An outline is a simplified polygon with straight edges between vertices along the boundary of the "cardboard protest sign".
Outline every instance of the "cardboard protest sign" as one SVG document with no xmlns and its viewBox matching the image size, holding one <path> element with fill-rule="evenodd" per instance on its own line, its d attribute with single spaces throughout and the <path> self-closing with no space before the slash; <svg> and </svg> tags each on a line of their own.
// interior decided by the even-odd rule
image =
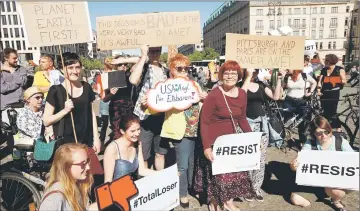
<svg viewBox="0 0 360 211">
<path fill-rule="evenodd" d="M 151 47 L 186 44 L 196 44 L 201 43 L 201 32 L 200 15 L 199 11 L 195 11 L 191 12 L 173 12 L 151 13 L 131 15 L 112 16 L 96 17 L 97 39 L 98 48 L 102 50 L 115 50 L 120 49 L 139 48 L 142 44 L 147 44 Z"/>
<path fill-rule="evenodd" d="M 130 204 L 131 210 L 142 210 L 146 211 L 153 210 L 171 210 L 179 205 L 179 179 L 177 166 L 176 164 L 163 170 L 159 171 L 152 175 L 143 178 L 139 180 L 135 181 L 136 186 L 138 190 L 138 195 L 130 200 Z M 153 182 L 157 180 L 159 182 Z"/>
<path fill-rule="evenodd" d="M 190 107 L 194 103 L 200 102 L 199 92 L 199 88 L 194 81 L 185 79 L 185 78 L 180 77 L 173 79 L 168 79 L 164 82 L 160 82 L 156 85 L 154 89 L 150 89 L 147 93 L 147 104 L 150 109 L 154 111 L 160 112 L 164 112 L 170 110 L 174 108 L 181 111 L 186 109 Z"/>
<path fill-rule="evenodd" d="M 359 153 L 357 152 L 323 151 L 303 150 L 297 154 L 299 155 L 298 159 L 299 165 L 296 172 L 296 183 L 300 185 L 319 187 L 327 187 L 343 189 L 355 190 L 359 190 Z"/>
<path fill-rule="evenodd" d="M 262 132 L 252 132 L 250 133 L 233 134 L 225 135 L 221 136 L 217 138 L 213 146 L 213 152 L 214 160 L 212 163 L 212 175 L 253 170 L 260 168 L 260 141 L 262 136 Z"/>
<path fill-rule="evenodd" d="M 313 58 L 313 55 L 314 57 L 316 50 L 317 52 L 316 44 L 314 40 L 305 40 L 305 48 L 304 48 L 305 50 L 304 55 L 307 55 L 311 57 L 309 58 Z"/>
<path fill-rule="evenodd" d="M 228 33 L 226 35 L 226 60 L 234 60 L 238 62 L 242 68 L 274 68 L 297 69 L 303 69 L 304 64 L 303 63 L 304 49 L 305 37 L 291 36 L 275 36 L 253 35 L 234 34 Z"/>
<path fill-rule="evenodd" d="M 92 42 L 92 33 L 89 16 L 88 6 L 87 2 L 79 1 L 59 2 L 61 1 L 37 2 L 21 1 L 17 3 L 21 6 L 22 16 L 21 18 L 24 22 L 29 43 L 30 46 L 46 46 Z"/>
</svg>

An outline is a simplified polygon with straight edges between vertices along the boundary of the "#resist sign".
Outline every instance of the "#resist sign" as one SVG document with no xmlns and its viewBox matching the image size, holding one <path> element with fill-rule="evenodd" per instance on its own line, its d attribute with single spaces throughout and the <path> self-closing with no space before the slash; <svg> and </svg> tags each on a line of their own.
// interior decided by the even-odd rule
<svg viewBox="0 0 360 211">
<path fill-rule="evenodd" d="M 329 187 L 342 189 L 355 190 L 359 190 L 359 152 L 349 152 L 327 151 L 320 151 L 304 150 L 299 152 L 298 156 L 299 165 L 296 172 L 296 183 L 300 185 L 319 187 Z"/>
<path fill-rule="evenodd" d="M 88 6 L 87 2 L 80 1 L 62 2 L 58 1 L 48 2 L 35 2 L 21 1 L 17 3 L 20 5 L 22 17 L 21 18 L 24 22 L 29 43 L 30 46 L 48 46 L 81 43 L 92 42 L 92 31 L 90 25 Z"/>
<path fill-rule="evenodd" d="M 147 94 L 147 103 L 149 108 L 154 111 L 159 112 L 164 112 L 170 110 L 174 108 L 181 111 L 186 109 L 190 107 L 194 103 L 200 102 L 199 92 L 199 88 L 194 81 L 185 79 L 185 78 L 180 77 L 175 79 L 168 79 L 164 82 L 160 82 L 156 85 L 154 89 L 150 89 Z"/>
<path fill-rule="evenodd" d="M 131 210 L 143 210 L 147 211 L 152 210 L 171 210 L 179 205 L 179 179 L 177 166 L 176 164 L 163 170 L 159 171 L 152 175 L 143 178 L 139 180 L 135 181 L 136 186 L 138 189 L 138 195 L 134 198 L 130 200 Z M 153 182 L 157 180 L 159 182 Z"/>
<path fill-rule="evenodd" d="M 201 43 L 201 34 L 200 11 L 194 11 L 190 12 L 171 12 L 151 13 L 131 15 L 112 16 L 96 17 L 97 40 L 98 48 L 102 50 L 112 50 L 138 48 L 143 44 L 147 44 L 151 47 L 162 46 L 188 44 L 196 44 Z"/>
<path fill-rule="evenodd" d="M 215 142 L 213 146 L 213 152 L 214 160 L 212 164 L 212 175 L 253 170 L 260 168 L 260 141 L 263 133 L 259 132 L 251 132 L 249 133 L 233 134 L 225 135 L 218 137 Z"/>
<path fill-rule="evenodd" d="M 307 55 L 311 57 L 312 58 L 315 54 L 316 50 L 317 50 L 315 41 L 313 40 L 305 40 L 305 50 L 304 55 Z"/>
<path fill-rule="evenodd" d="M 304 51 L 305 37 L 291 36 L 275 36 L 253 35 L 249 35 L 226 33 L 226 60 L 235 60 L 240 64 L 242 68 L 273 68 L 296 69 L 304 69 L 303 59 L 298 59 L 304 57 Z"/>
</svg>

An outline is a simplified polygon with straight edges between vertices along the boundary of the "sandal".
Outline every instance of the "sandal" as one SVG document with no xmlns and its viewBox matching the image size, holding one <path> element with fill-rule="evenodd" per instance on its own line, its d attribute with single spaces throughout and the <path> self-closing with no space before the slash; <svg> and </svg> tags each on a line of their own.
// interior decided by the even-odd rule
<svg viewBox="0 0 360 211">
<path fill-rule="evenodd" d="M 346 207 L 345 206 L 341 201 L 335 202 L 331 199 L 331 203 L 335 211 L 347 211 Z M 342 207 L 339 207 L 340 204 Z"/>
</svg>

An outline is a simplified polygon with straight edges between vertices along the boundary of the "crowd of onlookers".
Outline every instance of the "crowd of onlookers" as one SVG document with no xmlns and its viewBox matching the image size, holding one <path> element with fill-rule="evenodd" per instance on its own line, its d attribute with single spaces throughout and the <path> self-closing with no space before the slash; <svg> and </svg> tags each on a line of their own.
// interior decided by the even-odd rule
<svg viewBox="0 0 360 211">
<path fill-rule="evenodd" d="M 323 99 L 331 99 L 333 103 L 323 103 L 324 112 L 323 116 L 314 120 L 311 130 L 311 142 L 302 123 L 299 127 L 299 146 L 304 150 L 313 150 L 314 142 L 317 150 L 335 150 L 333 129 L 340 131 L 338 119 L 334 118 L 341 90 L 346 81 L 344 68 L 337 66 L 338 58 L 333 54 L 327 54 L 323 63 L 317 55 L 312 59 L 304 55 L 304 69 L 294 70 L 280 70 L 274 86 L 268 86 L 262 69 L 244 69 L 235 61 L 227 61 L 207 73 L 200 68 L 196 70 L 192 68 L 189 58 L 181 54 L 176 55 L 168 61 L 168 68 L 159 62 L 161 47 L 149 47 L 145 45 L 141 48 L 141 57 L 119 56 L 105 59 L 103 72 L 121 71 L 121 80 L 125 85 L 118 88 L 104 89 L 100 74 L 94 75 L 92 86 L 81 79 L 82 65 L 79 56 L 73 53 L 64 53 L 62 62 L 55 69 L 54 59 L 49 55 L 43 55 L 40 61 L 41 71 L 35 72 L 33 85 L 25 90 L 26 78 L 26 70 L 17 65 L 17 52 L 12 49 L 4 49 L 1 70 L 1 100 L 2 122 L 9 122 L 7 111 L 10 108 L 17 110 L 16 124 L 19 132 L 16 137 L 15 144 L 33 144 L 33 140 L 43 136 L 48 140 L 57 139 L 58 143 L 40 210 L 83 210 L 89 206 L 94 208 L 95 204 L 88 204 L 88 193 L 93 183 L 93 178 L 90 172 L 90 162 L 87 151 L 90 146 L 96 153 L 104 152 L 104 181 L 108 182 L 129 174 L 135 179 L 149 175 L 165 168 L 166 156 L 170 148 L 174 148 L 180 183 L 180 205 L 184 208 L 189 208 L 189 195 L 203 197 L 210 210 L 216 210 L 220 206 L 228 210 L 239 210 L 234 203 L 234 198 L 242 198 L 248 201 L 264 201 L 261 188 L 264 178 L 267 146 L 280 146 L 283 141 L 281 136 L 272 128 L 264 108 L 267 98 L 276 101 L 282 98 L 283 90 L 287 90 L 283 105 L 294 112 L 300 112 L 304 116 L 309 116 L 302 108 L 314 91 Z M 211 165 L 213 158 L 212 146 L 218 137 L 226 134 L 251 132 L 252 131 L 264 132 L 261 142 L 260 170 L 213 175 Z M 148 107 L 146 93 L 158 83 L 177 77 L 183 77 L 196 82 L 201 100 L 183 111 L 172 109 L 165 112 L 157 112 Z M 325 188 L 326 193 L 331 199 L 335 210 L 346 210 L 340 200 L 346 195 L 344 190 Z M 97 94 L 101 98 L 100 111 L 102 126 L 100 133 L 93 103 Z M 295 205 L 308 206 L 309 202 L 298 194 L 293 193 L 290 198 Z M 342 140 L 342 151 L 352 151 L 347 141 Z M 110 140 L 105 144 L 108 124 L 111 130 Z M 290 166 L 295 170 L 298 164 L 296 159 Z M 336 81 L 335 85 L 328 81 Z"/>
</svg>

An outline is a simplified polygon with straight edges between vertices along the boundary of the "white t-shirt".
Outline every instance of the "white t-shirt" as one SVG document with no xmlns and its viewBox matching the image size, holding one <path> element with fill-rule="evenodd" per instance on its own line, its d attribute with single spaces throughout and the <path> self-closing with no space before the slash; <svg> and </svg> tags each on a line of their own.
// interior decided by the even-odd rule
<svg viewBox="0 0 360 211">
<path fill-rule="evenodd" d="M 287 85 L 288 93 L 287 91 L 287 96 L 294 98 L 300 98 L 304 97 L 305 93 L 305 87 L 309 85 L 309 84 L 316 83 L 316 81 L 311 76 L 307 74 L 307 78 L 305 82 L 303 78 L 302 79 L 302 74 L 299 74 L 298 76 L 298 80 L 294 82 L 291 77 L 288 78 Z"/>
<path fill-rule="evenodd" d="M 64 77 L 59 70 L 51 70 L 49 73 L 50 80 L 51 86 L 53 85 L 57 85 L 61 84 L 64 80 Z"/>
</svg>

